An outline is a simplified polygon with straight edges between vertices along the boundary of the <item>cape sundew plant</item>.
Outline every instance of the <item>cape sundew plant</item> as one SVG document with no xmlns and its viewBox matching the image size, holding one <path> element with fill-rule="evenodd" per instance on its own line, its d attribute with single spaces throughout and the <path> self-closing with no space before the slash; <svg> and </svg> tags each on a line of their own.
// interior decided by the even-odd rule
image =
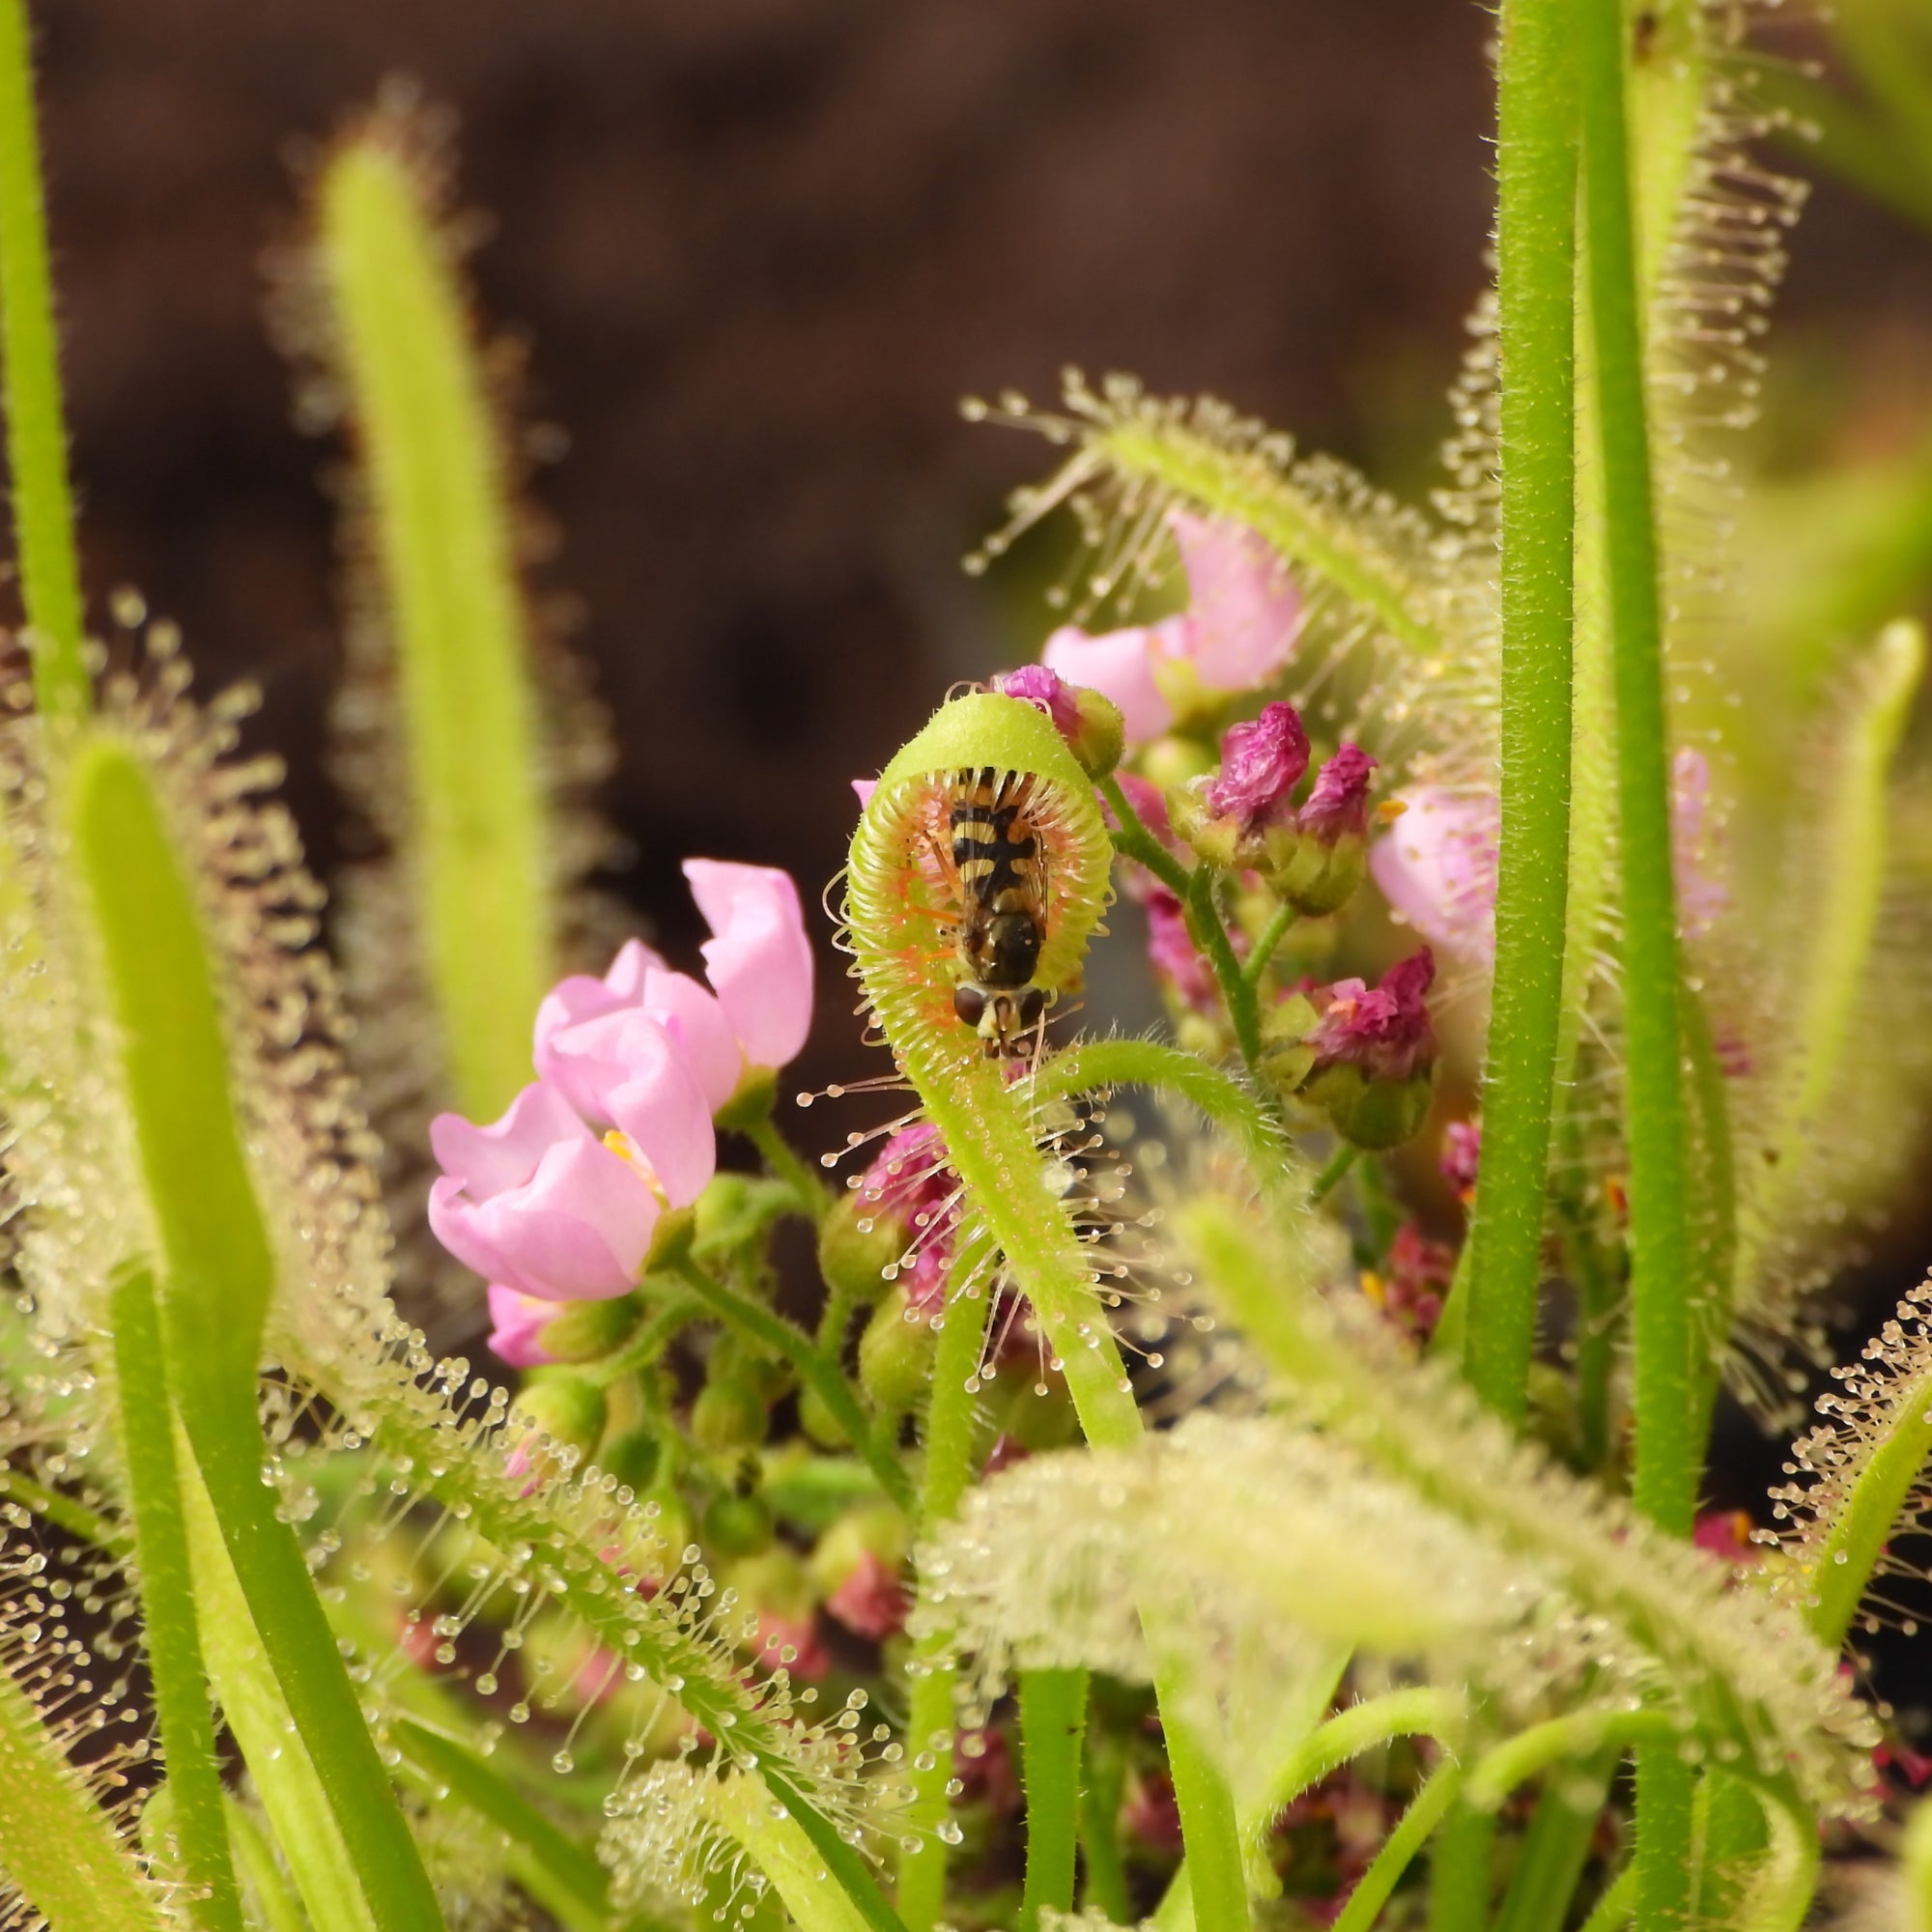
<svg viewBox="0 0 1932 1932">
<path fill-rule="evenodd" d="M 1827 1346 L 1821 1298 L 1905 1170 L 1932 1068 L 1923 768 L 1908 732 L 1924 640 L 1885 608 L 1794 644 L 1829 667 L 1780 798 L 1754 802 L 1736 766 L 1775 719 L 1722 688 L 1762 639 L 1751 491 L 1724 439 L 1753 413 L 1765 314 L 1800 195 L 1760 150 L 1805 132 L 1921 211 L 1932 163 L 1918 54 L 1851 9 L 1875 119 L 1753 48 L 1754 9 L 1715 0 L 1501 0 L 1494 291 L 1478 309 L 1437 494 L 1412 506 L 1225 406 L 1069 376 L 1063 406 L 967 405 L 1054 444 L 1059 464 L 976 560 L 1069 509 L 1075 560 L 1038 659 L 952 695 L 866 780 L 835 908 L 877 1072 L 808 1102 L 848 1110 L 845 1153 L 815 1169 L 782 1127 L 826 954 L 804 916 L 825 882 L 690 855 L 703 962 L 661 957 L 583 887 L 606 844 L 584 800 L 606 762 L 593 703 L 527 593 L 515 387 L 466 290 L 448 130 L 401 92 L 349 122 L 308 168 L 272 304 L 308 425 L 342 440 L 350 645 L 336 765 L 383 847 L 326 907 L 266 761 L 237 753 L 246 694 L 195 695 L 180 637 L 130 594 L 89 600 L 73 527 L 23 0 L 0 0 L 0 349 L 22 627 L 0 667 L 0 1088 L 10 1277 L 0 1325 L 0 1924 L 81 1932 L 679 1927 L 1410 1926 L 1456 1932 L 1932 1924 L 1932 1811 L 1909 1799 L 1925 1771 L 1848 1640 L 1912 1617 L 1932 1445 L 1932 1284 L 1836 1372 L 1762 1513 L 1698 1514 L 1719 1384 L 1783 1431 Z M 1150 1037 L 1080 1029 L 1089 952 L 1142 946 L 1168 1022 Z M 412 1322 L 488 1307 L 488 1360 L 440 1359 Z M 788 1222 L 816 1237 L 818 1300 L 780 1299 L 775 1244 Z M 1732 834 L 1747 815 L 1778 883 L 1747 877 Z"/>
</svg>

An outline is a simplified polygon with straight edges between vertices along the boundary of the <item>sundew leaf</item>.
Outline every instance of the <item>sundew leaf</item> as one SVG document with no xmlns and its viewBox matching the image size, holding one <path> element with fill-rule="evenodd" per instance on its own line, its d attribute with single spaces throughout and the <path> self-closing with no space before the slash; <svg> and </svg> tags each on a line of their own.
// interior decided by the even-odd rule
<svg viewBox="0 0 1932 1932">
<path fill-rule="evenodd" d="M 374 117 L 328 156 L 316 186 L 311 293 L 322 304 L 321 330 L 356 440 L 384 635 L 394 660 L 407 804 L 401 815 L 408 897 L 454 1103 L 474 1120 L 494 1119 L 527 1080 L 529 1026 L 555 972 L 558 838 L 549 803 L 507 461 L 456 266 L 455 244 L 437 219 L 435 178 L 400 117 Z"/>
<path fill-rule="evenodd" d="M 260 1481 L 263 1449 L 254 1404 L 258 1355 L 274 1282 L 274 1256 L 239 1132 L 217 975 L 195 901 L 143 763 L 127 745 L 104 733 L 83 739 L 60 774 L 65 822 L 116 1041 L 114 1052 L 158 1264 L 165 1372 L 257 1628 L 344 1835 L 356 1849 L 363 1884 L 384 1917 L 399 1927 L 438 1925 L 434 1897 L 357 1707 L 296 1542 Z"/>
<path fill-rule="evenodd" d="M 1756 1587 L 1729 1588 L 1727 1573 L 1690 1546 L 1661 1534 L 1619 1500 L 1567 1473 L 1475 1405 L 1464 1387 L 1435 1370 L 1400 1361 L 1374 1335 L 1344 1332 L 1331 1309 L 1307 1290 L 1290 1289 L 1269 1232 L 1230 1204 L 1206 1203 L 1186 1214 L 1182 1234 L 1204 1290 L 1250 1340 L 1274 1380 L 1275 1400 L 1293 1419 L 1350 1444 L 1369 1465 L 1545 1579 L 1552 1596 L 1604 1633 L 1614 1656 L 1636 1661 L 1645 1696 L 1678 1712 L 1715 1758 L 1766 1779 L 1791 1778 L 1808 1804 L 1827 1811 L 1857 1811 L 1866 1804 L 1873 1728 L 1869 1715 L 1837 1676 L 1834 1652 L 1812 1637 L 1792 1605 Z"/>
<path fill-rule="evenodd" d="M 0 1673 L 0 1887 L 11 1881 L 27 1903 L 61 1932 L 141 1932 L 167 1924 L 163 1893 L 147 1881 L 119 1840 L 107 1814 L 45 1731 L 34 1703 L 4 1670 Z"/>
</svg>

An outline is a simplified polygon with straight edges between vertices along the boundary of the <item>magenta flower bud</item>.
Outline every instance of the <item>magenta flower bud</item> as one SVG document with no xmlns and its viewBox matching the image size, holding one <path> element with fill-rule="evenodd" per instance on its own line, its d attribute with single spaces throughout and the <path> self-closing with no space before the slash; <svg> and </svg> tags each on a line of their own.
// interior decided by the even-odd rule
<svg viewBox="0 0 1932 1932">
<path fill-rule="evenodd" d="M 1221 772 L 1207 789 L 1206 804 L 1215 819 L 1234 818 L 1243 833 L 1287 819 L 1293 811 L 1288 798 L 1307 768 L 1311 748 L 1299 715 L 1292 705 L 1278 700 L 1265 705 L 1256 719 L 1231 726 L 1223 736 Z"/>
<path fill-rule="evenodd" d="M 1377 762 L 1352 744 L 1344 742 L 1321 767 L 1310 793 L 1296 817 L 1299 830 L 1332 849 L 1343 838 L 1362 838 L 1367 832 L 1369 792 Z"/>
<path fill-rule="evenodd" d="M 1096 781 L 1113 771 L 1124 750 L 1124 724 L 1121 709 L 1101 692 L 1065 680 L 1055 669 L 1041 663 L 994 676 L 989 685 L 993 693 L 1029 701 L 1052 722 L 1088 777 Z"/>
<path fill-rule="evenodd" d="M 431 1128 L 432 1147 L 444 1173 L 432 1186 L 428 1214 L 435 1234 L 449 1253 L 492 1282 L 523 1294 L 550 1301 L 609 1298 L 628 1292 L 638 1277 L 667 1203 L 640 1161 L 625 1158 L 594 1135 L 554 1088 L 539 1081 L 525 1089 L 498 1122 L 481 1128 L 451 1113 L 438 1116 Z"/>
<path fill-rule="evenodd" d="M 1316 998 L 1321 1010 L 1303 1043 L 1314 1059 L 1299 1090 L 1302 1098 L 1325 1111 L 1338 1131 L 1358 1146 L 1378 1151 L 1396 1146 L 1415 1133 L 1427 1110 L 1436 1044 L 1426 997 L 1435 972 L 1432 953 L 1426 949 L 1391 967 L 1375 989 L 1356 978 L 1337 982 Z"/>
</svg>

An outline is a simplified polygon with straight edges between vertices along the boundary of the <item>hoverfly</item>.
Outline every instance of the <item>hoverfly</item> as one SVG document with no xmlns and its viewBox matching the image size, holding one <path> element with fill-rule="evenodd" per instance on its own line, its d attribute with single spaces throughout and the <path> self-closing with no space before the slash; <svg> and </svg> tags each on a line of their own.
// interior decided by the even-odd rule
<svg viewBox="0 0 1932 1932">
<path fill-rule="evenodd" d="M 945 786 L 951 851 L 940 859 L 960 904 L 955 945 L 963 975 L 953 990 L 954 1014 L 984 1040 L 987 1054 L 1023 1057 L 1031 1053 L 1051 995 L 1033 981 L 1047 930 L 1047 885 L 1044 845 L 1034 813 L 1036 781 L 1033 775 L 983 767 L 952 771 Z"/>
</svg>

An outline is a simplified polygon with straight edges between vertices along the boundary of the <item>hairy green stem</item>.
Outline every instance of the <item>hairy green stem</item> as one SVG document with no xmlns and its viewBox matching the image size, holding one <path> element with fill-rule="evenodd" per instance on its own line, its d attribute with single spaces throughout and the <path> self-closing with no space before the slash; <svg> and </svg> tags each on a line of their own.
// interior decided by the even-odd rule
<svg viewBox="0 0 1932 1932">
<path fill-rule="evenodd" d="M 815 1223 L 821 1222 L 832 1204 L 832 1197 L 821 1177 L 814 1173 L 779 1131 L 768 1111 L 728 1124 L 737 1124 L 755 1147 L 774 1178 L 786 1183 L 797 1198 L 800 1211 Z"/>
<path fill-rule="evenodd" d="M 1097 1088 L 1138 1086 L 1172 1094 L 1192 1106 L 1234 1141 L 1258 1182 L 1266 1187 L 1294 1170 L 1298 1159 L 1277 1118 L 1257 1097 L 1252 1088 L 1182 1049 L 1155 1041 L 1133 1039 L 1083 1040 L 1040 1062 L 1034 1074 L 1034 1091 L 1039 1095 L 1076 1094 Z"/>
<path fill-rule="evenodd" d="M 230 1797 L 223 1802 L 234 1861 L 255 1914 L 266 1932 L 312 1932 L 307 1919 L 276 1862 L 273 1850 L 252 1813 L 239 1801 Z"/>
<path fill-rule="evenodd" d="M 333 316 L 340 369 L 356 425 L 380 576 L 398 673 L 408 772 L 409 866 L 421 923 L 419 939 L 455 1101 L 473 1120 L 493 1120 L 528 1080 L 530 1024 L 554 976 L 555 836 L 546 796 L 506 461 L 449 247 L 435 229 L 411 163 L 398 144 L 373 133 L 340 147 L 320 179 L 316 265 Z"/>
<path fill-rule="evenodd" d="M 176 1838 L 194 1922 L 214 1932 L 242 1932 L 241 1908 L 229 1846 L 210 1690 L 203 1662 L 168 1391 L 162 1369 L 162 1335 L 153 1275 L 134 1268 L 118 1284 L 113 1293 L 115 1383 L 136 1545 L 143 1628 Z"/>
<path fill-rule="evenodd" d="M 895 1502 L 910 1511 L 914 1500 L 910 1482 L 889 1446 L 875 1440 L 856 1395 L 838 1366 L 820 1351 L 811 1339 L 782 1316 L 713 1278 L 686 1258 L 672 1263 L 672 1269 L 708 1309 L 788 1361 L 821 1401 Z"/>
<path fill-rule="evenodd" d="M 92 686 L 84 655 L 84 611 L 79 579 L 35 104 L 27 0 L 0 0 L 0 348 L 15 539 L 37 704 L 44 715 L 84 716 L 91 706 Z"/>
<path fill-rule="evenodd" d="M 1634 1868 L 1625 1868 L 1605 1890 L 1584 1922 L 1581 1932 L 1616 1932 L 1630 1920 L 1635 1909 L 1636 1885 Z"/>
<path fill-rule="evenodd" d="M 1455 1800 L 1462 1782 L 1462 1768 L 1452 1760 L 1439 1765 L 1428 1777 L 1350 1894 L 1347 1904 L 1332 1922 L 1331 1932 L 1370 1932 L 1395 1887 Z"/>
<path fill-rule="evenodd" d="M 1084 1862 L 1083 1908 L 1090 1912 L 1097 1909 L 1115 1925 L 1124 1925 L 1134 1918 L 1120 1842 L 1119 1822 L 1124 1788 L 1126 1752 L 1091 1707 L 1083 1758 L 1084 1774 L 1080 1796 L 1080 1847 Z"/>
<path fill-rule="evenodd" d="M 1542 1932 L 1567 1922 L 1572 1901 L 1584 1869 L 1621 1749 L 1605 1750 L 1546 1783 L 1521 1846 L 1495 1925 L 1495 1932 Z"/>
<path fill-rule="evenodd" d="M 1493 1885 L 1494 1815 L 1488 1810 L 1474 1808 L 1462 1802 L 1460 1787 L 1456 1803 L 1447 1809 L 1432 1859 L 1426 1932 L 1482 1932 L 1488 1921 L 1490 1901 Z"/>
<path fill-rule="evenodd" d="M 1523 1415 L 1534 1332 L 1564 954 L 1571 743 L 1574 480 L 1573 296 L 1577 163 L 1569 10 L 1554 0 L 1503 0 L 1498 53 L 1498 300 L 1501 482 L 1501 809 L 1494 990 L 1483 1086 L 1485 1153 L 1474 1212 L 1463 1356 L 1469 1379 L 1486 1402 L 1511 1419 Z"/>
<path fill-rule="evenodd" d="M 12 1468 L 0 1468 L 0 1498 L 22 1505 L 51 1524 L 103 1550 L 126 1551 L 130 1541 L 119 1526 L 76 1499 Z"/>
<path fill-rule="evenodd" d="M 902 1854 L 896 1905 L 909 1932 L 928 1932 L 944 1910 L 947 1845 L 937 1834 L 951 1807 L 947 1788 L 953 1773 L 955 1670 L 946 1659 L 943 1639 L 926 1639 L 915 1653 L 908 1730 L 914 1798 L 907 1814 L 908 1834 L 919 1837 L 919 1847 Z M 946 1321 L 938 1337 L 924 1428 L 924 1464 L 917 1516 L 918 1535 L 925 1540 L 955 1514 L 973 1474 L 978 1397 L 974 1384 L 993 1298 L 983 1282 L 972 1282 L 956 1270 L 951 1279 L 967 1283 L 949 1302 Z"/>
<path fill-rule="evenodd" d="M 1611 1744 L 1679 1743 L 1681 1735 L 1669 1714 L 1653 1711 L 1585 1711 L 1535 1724 L 1488 1751 L 1472 1769 L 1464 1794 L 1468 1804 L 1492 1810 L 1500 1806 L 1516 1787 L 1565 1760 L 1594 1756 Z"/>
<path fill-rule="evenodd" d="M 1026 1860 L 1019 1925 L 1021 1932 L 1037 1932 L 1043 1909 L 1065 1914 L 1073 1910 L 1082 1738 L 1088 1695 L 1088 1673 L 1081 1669 L 1037 1669 L 1021 1673 L 1018 1691 L 1022 1772 L 1026 1807 Z"/>
<path fill-rule="evenodd" d="M 1251 987 L 1259 985 L 1281 942 L 1292 926 L 1296 916 L 1295 908 L 1292 904 L 1284 903 L 1277 907 L 1252 945 L 1248 957 L 1242 967 L 1242 978 Z"/>
</svg>

